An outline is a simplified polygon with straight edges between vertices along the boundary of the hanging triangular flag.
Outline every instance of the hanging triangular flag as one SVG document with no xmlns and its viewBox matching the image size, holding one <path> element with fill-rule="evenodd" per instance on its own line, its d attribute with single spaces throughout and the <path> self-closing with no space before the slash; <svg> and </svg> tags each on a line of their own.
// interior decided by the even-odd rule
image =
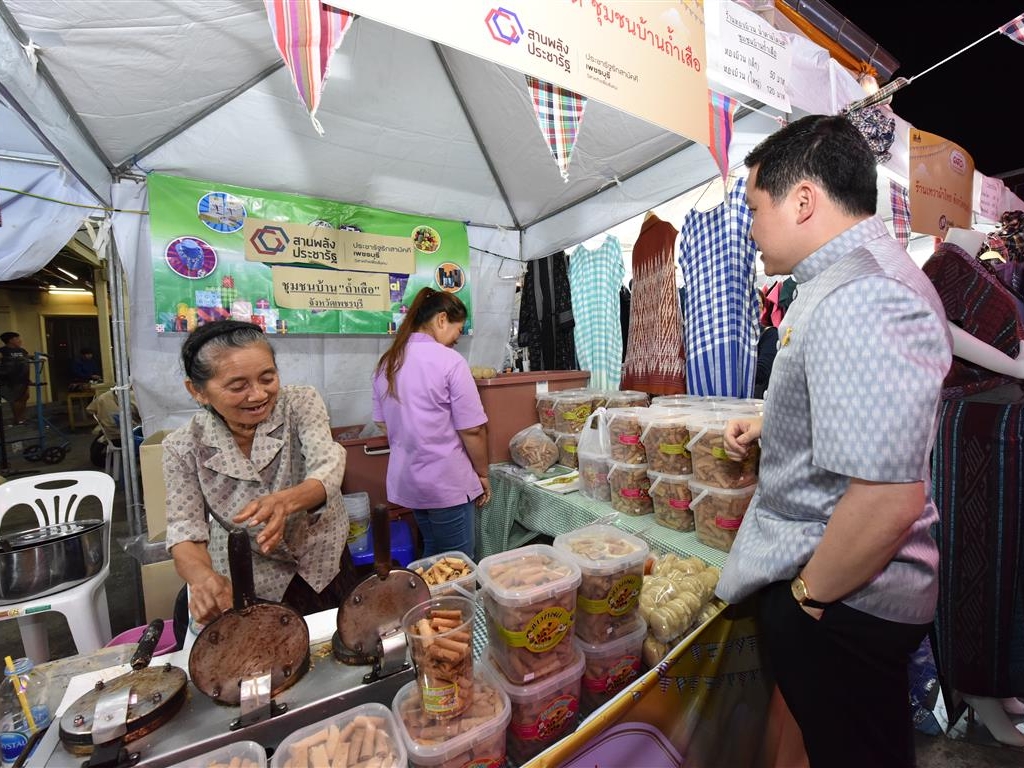
<svg viewBox="0 0 1024 768">
<path fill-rule="evenodd" d="M 1021 14 L 1007 24 L 1000 28 L 1001 33 L 1009 37 L 1019 44 L 1024 44 L 1024 14 Z"/>
<path fill-rule="evenodd" d="M 564 181 L 569 183 L 568 168 L 583 118 L 587 102 L 586 97 L 530 76 L 526 76 L 527 82 L 542 135 L 549 146 Z"/>
<path fill-rule="evenodd" d="M 349 12 L 322 4 L 319 0 L 264 0 L 273 37 L 277 48 L 290 72 L 300 98 L 309 112 L 313 126 L 320 136 L 325 132 L 315 115 L 319 105 L 324 84 L 328 76 L 331 57 L 340 45 L 354 17 Z"/>
<path fill-rule="evenodd" d="M 907 188 L 890 179 L 890 201 L 893 218 L 892 222 L 896 238 L 905 249 L 909 246 L 911 231 L 911 221 L 909 205 L 909 197 Z"/>
<path fill-rule="evenodd" d="M 723 180 L 727 179 L 729 168 L 728 152 L 732 137 L 734 115 L 739 102 L 731 97 L 709 90 L 710 103 L 709 114 L 711 143 L 709 149 L 720 171 Z"/>
</svg>

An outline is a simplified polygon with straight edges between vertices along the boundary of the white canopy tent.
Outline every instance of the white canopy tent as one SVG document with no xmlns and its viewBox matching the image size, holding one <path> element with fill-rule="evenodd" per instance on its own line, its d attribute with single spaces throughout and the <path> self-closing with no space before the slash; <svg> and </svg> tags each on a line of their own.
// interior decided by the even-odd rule
<svg viewBox="0 0 1024 768">
<path fill-rule="evenodd" d="M 459 345 L 473 365 L 498 366 L 505 346 L 520 263 L 567 248 L 693 189 L 719 174 L 707 148 L 593 100 L 588 105 L 565 184 L 540 134 L 524 77 L 517 72 L 363 18 L 355 21 L 334 57 L 317 116 L 326 133 L 318 137 L 274 46 L 263 4 L 254 0 L 0 0 L 0 96 L 12 109 L 0 109 L 0 151 L 44 155 L 46 175 L 58 177 L 48 197 L 113 205 L 113 239 L 129 285 L 131 378 L 147 434 L 182 423 L 195 408 L 183 389 L 177 358 L 181 337 L 156 334 L 147 216 L 132 212 L 148 210 L 144 176 L 153 172 L 300 194 L 469 223 L 475 336 Z M 334 424 L 364 423 L 370 416 L 369 375 L 388 338 L 290 336 L 275 345 L 286 381 L 315 384 L 326 397 Z M 794 69 L 788 85 L 797 112 L 834 112 L 863 94 L 852 76 L 820 48 L 777 19 L 778 26 L 792 34 Z M 20 200 L 5 209 L 0 233 L 0 278 L 31 274 L 46 251 L 56 252 L 90 210 L 50 206 L 46 213 L 67 223 L 14 248 L 9 223 Z M 762 114 L 740 110 L 730 153 L 734 163 L 779 124 Z M 906 123 L 901 122 L 892 165 L 907 171 Z M 13 122 L 30 126 L 31 149 L 11 144 Z M 26 190 L 3 162 L 0 184 Z"/>
</svg>

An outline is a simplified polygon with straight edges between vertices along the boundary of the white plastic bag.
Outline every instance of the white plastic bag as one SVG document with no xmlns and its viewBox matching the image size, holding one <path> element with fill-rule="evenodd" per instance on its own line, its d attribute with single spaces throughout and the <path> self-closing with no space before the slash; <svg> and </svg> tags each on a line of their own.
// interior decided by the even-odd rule
<svg viewBox="0 0 1024 768">
<path fill-rule="evenodd" d="M 599 407 L 589 415 L 577 440 L 577 454 L 584 453 L 596 457 L 608 457 L 611 453 L 611 447 L 610 434 L 605 417 L 605 407 Z"/>
</svg>

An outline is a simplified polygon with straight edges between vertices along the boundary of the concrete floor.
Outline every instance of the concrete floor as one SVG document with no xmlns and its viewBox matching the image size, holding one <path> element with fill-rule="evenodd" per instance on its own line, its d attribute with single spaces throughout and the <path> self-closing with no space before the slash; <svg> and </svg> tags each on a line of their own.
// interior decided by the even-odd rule
<svg viewBox="0 0 1024 768">
<path fill-rule="evenodd" d="M 918 732 L 917 737 L 917 768 L 1019 768 L 1024 765 L 1024 751 L 1000 746 L 980 724 L 967 724 L 965 717 L 951 731 L 949 735 L 933 736 Z M 116 543 L 129 534 L 123 491 L 119 483 L 116 497 L 112 541 L 111 574 L 106 585 L 113 635 L 145 623 L 142 605 L 141 584 L 138 563 Z M 69 450 L 63 461 L 53 465 L 29 462 L 9 447 L 9 464 L 12 471 L 49 472 L 94 469 L 89 456 L 89 447 L 93 438 L 91 429 L 87 427 L 69 428 L 63 406 L 46 406 L 45 414 L 55 431 L 47 434 L 47 446 L 67 442 Z M 49 631 L 51 658 L 57 659 L 75 655 L 76 651 L 65 621 L 61 614 L 45 613 L 44 620 Z M 0 655 L 23 656 L 24 651 L 15 621 L 0 621 Z M 9 429 L 7 437 L 9 442 L 21 433 Z M 39 436 L 34 427 L 29 434 Z"/>
</svg>

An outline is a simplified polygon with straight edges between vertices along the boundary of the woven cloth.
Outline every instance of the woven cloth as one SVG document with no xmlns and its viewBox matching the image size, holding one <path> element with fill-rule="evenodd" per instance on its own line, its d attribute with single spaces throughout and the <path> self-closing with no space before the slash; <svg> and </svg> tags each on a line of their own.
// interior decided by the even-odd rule
<svg viewBox="0 0 1024 768">
<path fill-rule="evenodd" d="M 1024 330 L 1018 317 L 1015 300 L 1009 290 L 976 259 L 957 246 L 950 243 L 942 243 L 922 267 L 936 289 L 945 311 L 947 319 L 981 341 L 1011 357 L 1016 357 L 1020 341 L 1024 336 Z M 1000 386 L 1014 380 L 955 357 L 944 382 L 943 398 L 956 398 Z"/>
<path fill-rule="evenodd" d="M 724 203 L 709 211 L 690 210 L 681 229 L 679 261 L 686 287 L 684 336 L 686 359 L 686 387 L 690 394 L 744 397 L 752 397 L 756 368 L 756 350 L 759 333 L 755 282 L 756 268 L 756 247 L 749 235 L 752 217 L 745 201 L 745 179 L 738 179 Z"/>
<path fill-rule="evenodd" d="M 940 518 L 937 540 L 940 553 L 940 594 L 936 622 L 938 641 L 935 647 L 940 679 L 945 687 L 985 697 L 1006 697 L 1024 695 L 1024 516 L 1024 397 L 1019 386 L 1011 385 L 973 397 L 942 402 L 938 433 L 932 457 L 934 496 Z"/>
<path fill-rule="evenodd" d="M 1020 44 L 1024 44 L 1024 13 L 999 29 L 1000 32 Z"/>
<path fill-rule="evenodd" d="M 618 390 L 621 378 L 623 345 L 619 295 L 625 273 L 620 242 L 615 236 L 609 235 L 601 246 L 592 251 L 580 244 L 571 254 L 569 264 L 569 278 L 572 301 L 576 354 L 580 369 L 591 371 L 590 386 L 595 389 Z"/>
<path fill-rule="evenodd" d="M 732 139 L 735 111 L 739 102 L 733 98 L 709 89 L 710 106 L 709 110 L 710 132 L 711 141 L 709 149 L 724 180 L 728 176 L 729 168 L 728 150 Z"/>
<path fill-rule="evenodd" d="M 890 179 L 890 203 L 893 216 L 892 221 L 896 238 L 904 248 L 908 247 L 911 234 L 911 222 L 908 191 L 906 188 Z"/>
<path fill-rule="evenodd" d="M 564 182 L 569 183 L 568 168 L 583 118 L 587 102 L 586 97 L 530 76 L 525 76 L 532 99 L 540 130 L 552 153 Z"/>
<path fill-rule="evenodd" d="M 314 127 L 318 134 L 323 135 L 323 128 L 315 116 L 329 71 L 330 59 L 339 46 L 353 19 L 353 14 L 324 4 L 317 0 L 264 0 L 275 45 L 290 72 L 299 96 L 310 115 Z"/>
</svg>

